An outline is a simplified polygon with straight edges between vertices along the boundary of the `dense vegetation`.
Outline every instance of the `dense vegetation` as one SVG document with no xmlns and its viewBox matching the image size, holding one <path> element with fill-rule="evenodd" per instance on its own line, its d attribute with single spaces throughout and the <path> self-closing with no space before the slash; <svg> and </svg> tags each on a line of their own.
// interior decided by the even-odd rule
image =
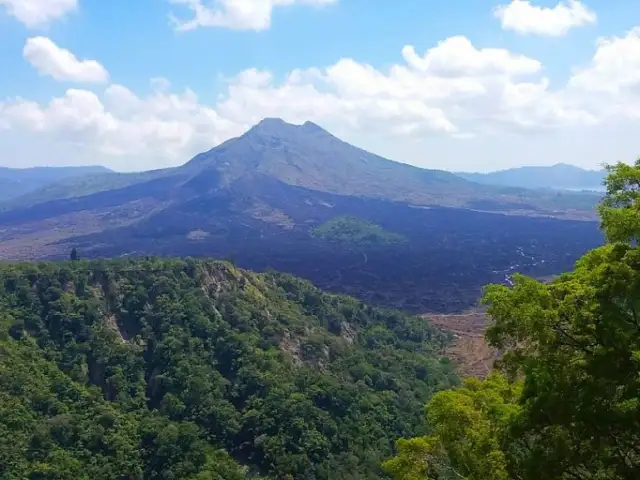
<svg viewBox="0 0 640 480">
<path fill-rule="evenodd" d="M 305 282 L 283 274 L 253 274 L 221 262 L 146 259 L 5 265 L 0 267 L 0 479 L 238 479 L 247 477 L 323 479 L 379 479 L 381 461 L 392 454 L 394 438 L 428 433 L 421 406 L 436 392 L 456 384 L 448 362 L 437 357 L 447 337 L 419 318 L 369 307 L 350 298 L 327 295 Z"/>
<path fill-rule="evenodd" d="M 360 247 L 364 246 L 371 247 L 393 244 L 402 242 L 406 240 L 403 236 L 396 233 L 387 231 L 378 225 L 374 223 L 355 217 L 341 216 L 332 219 L 313 229 L 312 234 L 317 237 L 332 242 L 354 247 Z"/>
<path fill-rule="evenodd" d="M 494 322 L 486 336 L 493 346 L 506 351 L 499 370 L 484 381 L 467 380 L 461 389 L 438 393 L 427 406 L 427 415 L 434 429 L 431 435 L 398 441 L 398 455 L 384 464 L 385 470 L 399 480 L 448 479 L 486 480 L 630 480 L 640 478 L 640 245 L 640 160 L 633 166 L 621 164 L 611 168 L 607 182 L 607 196 L 599 208 L 608 244 L 586 254 L 573 270 L 547 285 L 518 274 L 513 289 L 495 285 L 488 288 L 485 299 Z"/>
</svg>

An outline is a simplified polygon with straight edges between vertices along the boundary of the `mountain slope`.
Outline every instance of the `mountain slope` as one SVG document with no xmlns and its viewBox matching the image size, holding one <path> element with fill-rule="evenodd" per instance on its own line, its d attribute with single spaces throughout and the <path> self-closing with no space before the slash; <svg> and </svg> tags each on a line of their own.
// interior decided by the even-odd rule
<svg viewBox="0 0 640 480">
<path fill-rule="evenodd" d="M 82 177 L 111 173 L 109 169 L 99 166 L 90 166 L 86 167 L 50 167 L 16 168 L 0 167 L 0 202 L 20 197 L 48 186 L 68 179 Z"/>
<path fill-rule="evenodd" d="M 189 163 L 177 168 L 130 174 L 113 174 L 89 181 L 85 179 L 71 180 L 52 186 L 16 200 L 11 204 L 12 208 L 68 198 L 76 198 L 154 181 L 160 178 L 173 178 L 172 191 L 181 198 L 186 191 L 197 185 L 198 195 L 226 189 L 238 191 L 245 185 L 254 185 L 264 179 L 327 193 L 404 202 L 416 205 L 446 206 L 534 215 L 546 215 L 573 218 L 594 218 L 593 207 L 598 199 L 596 195 L 543 192 L 511 187 L 477 184 L 445 171 L 424 169 L 386 159 L 346 143 L 311 122 L 300 125 L 289 124 L 279 119 L 265 119 L 245 133 L 193 158 Z M 252 192 L 241 192 L 246 196 Z"/>
<path fill-rule="evenodd" d="M 437 355 L 448 338 L 420 318 L 369 307 L 349 298 L 327 295 L 305 282 L 286 275 L 258 275 L 221 262 L 148 260 L 0 265 L 0 447 L 0 476 L 8 478 L 133 478 L 244 479 L 241 468 L 219 450 L 224 449 L 239 462 L 272 479 L 299 478 L 322 480 L 336 478 L 379 479 L 379 463 L 392 452 L 395 437 L 425 434 L 423 404 L 435 391 L 456 384 L 450 366 Z"/>
<path fill-rule="evenodd" d="M 363 196 L 396 200 L 406 200 L 410 198 L 417 203 L 424 203 L 432 199 L 446 188 L 454 191 L 472 189 L 476 187 L 448 172 L 433 170 L 426 170 L 382 158 L 340 140 L 310 121 L 300 126 L 288 124 L 279 119 L 265 119 L 246 133 L 194 158 L 186 168 L 213 168 L 222 173 L 225 182 L 229 183 L 249 175 L 260 174 L 279 180 L 287 184 L 335 194 Z M 404 191 L 397 188 L 402 184 Z"/>
<path fill-rule="evenodd" d="M 134 255 L 208 256 L 231 258 L 243 267 L 261 270 L 271 267 L 310 279 L 323 288 L 353 295 L 372 303 L 420 312 L 457 310 L 473 305 L 483 284 L 504 280 L 516 269 L 538 275 L 551 275 L 570 267 L 578 256 L 603 241 L 595 222 L 556 221 L 549 216 L 589 216 L 588 209 L 573 210 L 577 199 L 592 207 L 596 197 L 559 192 L 527 192 L 528 197 L 498 192 L 521 192 L 516 189 L 478 185 L 445 172 L 427 171 L 383 159 L 344 143 L 313 124 L 295 126 L 276 120 L 265 120 L 244 135 L 198 156 L 182 167 L 135 174 L 106 174 L 100 182 L 84 182 L 82 189 L 65 184 L 60 198 L 0 211 L 0 259 L 66 258 L 75 246 L 83 257 Z M 339 225 L 346 216 L 360 231 L 340 235 L 341 241 L 314 234 L 321 225 Z M 443 208 L 439 204 L 464 204 L 466 208 Z M 484 213 L 477 210 L 496 211 L 513 215 Z M 377 241 L 365 241 L 373 233 Z"/>
<path fill-rule="evenodd" d="M 539 188 L 545 188 L 565 190 L 590 190 L 601 191 L 603 187 L 603 182 L 607 174 L 605 170 L 586 170 L 569 164 L 557 164 L 549 167 L 539 166 L 529 166 L 493 172 L 487 173 L 456 173 L 461 177 L 471 181 L 483 184 L 528 188 L 532 189 Z"/>
<path fill-rule="evenodd" d="M 300 125 L 291 125 L 279 119 L 265 119 L 242 136 L 228 141 L 210 151 L 200 154 L 185 166 L 186 170 L 196 171 L 213 169 L 221 175 L 221 184 L 226 186 L 236 181 L 259 174 L 291 185 L 333 194 L 377 198 L 414 204 L 475 208 L 492 211 L 518 211 L 531 214 L 536 213 L 558 214 L 560 210 L 588 210 L 597 202 L 594 196 L 566 196 L 560 200 L 554 195 L 522 189 L 482 185 L 462 179 L 458 176 L 445 171 L 424 169 L 386 159 L 346 143 L 311 122 Z"/>
<path fill-rule="evenodd" d="M 184 188 L 173 191 L 174 177 L 158 179 L 152 184 L 137 185 L 80 199 L 72 199 L 36 206 L 31 209 L 0 214 L 0 258 L 65 258 L 74 246 L 83 257 L 110 257 L 123 255 L 206 256 L 232 259 L 243 267 L 260 270 L 270 267 L 304 277 L 328 290 L 347 293 L 369 302 L 423 313 L 427 311 L 458 311 L 474 304 L 484 284 L 503 281 L 514 271 L 525 271 L 533 275 L 551 275 L 570 268 L 579 255 L 603 242 L 597 223 L 484 213 L 461 209 L 412 207 L 402 203 L 327 194 L 291 186 L 262 177 L 225 189 L 208 192 L 209 186 L 217 181 L 218 175 L 199 176 L 198 182 L 183 182 Z M 316 227 L 335 223 L 346 216 L 361 221 L 370 228 L 404 240 L 399 242 L 342 242 L 316 235 Z"/>
</svg>

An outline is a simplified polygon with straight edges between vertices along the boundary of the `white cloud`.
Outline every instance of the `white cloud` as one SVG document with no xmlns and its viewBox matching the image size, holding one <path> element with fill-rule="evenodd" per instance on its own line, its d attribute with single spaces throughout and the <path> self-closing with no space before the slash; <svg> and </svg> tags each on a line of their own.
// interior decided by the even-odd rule
<svg viewBox="0 0 640 480">
<path fill-rule="evenodd" d="M 268 70 L 248 69 L 225 81 L 222 92 L 211 105 L 203 104 L 193 91 L 172 92 L 170 83 L 164 79 L 152 79 L 152 92 L 143 98 L 122 85 L 110 85 L 100 94 L 72 88 L 46 105 L 18 98 L 0 103 L 0 129 L 10 129 L 12 135 L 32 135 L 48 151 L 65 151 L 58 147 L 73 145 L 75 154 L 91 158 L 106 158 L 112 166 L 124 168 L 148 168 L 181 164 L 193 155 L 241 133 L 264 117 L 280 117 L 292 123 L 317 122 L 339 136 L 398 159 L 421 158 L 423 145 L 448 141 L 446 149 L 458 149 L 454 145 L 464 144 L 471 151 L 457 154 L 453 160 L 475 159 L 490 154 L 493 142 L 511 146 L 500 154 L 518 161 L 541 148 L 523 133 L 546 133 L 548 140 L 561 132 L 574 132 L 597 125 L 600 132 L 640 116 L 640 59 L 637 54 L 640 30 L 636 29 L 624 37 L 600 40 L 590 64 L 578 70 L 568 84 L 554 88 L 539 61 L 501 49 L 475 47 L 466 37 L 451 37 L 420 54 L 410 45 L 401 50 L 405 61 L 382 70 L 346 57 L 327 67 L 292 70 L 280 81 Z M 519 137 L 529 150 L 511 154 L 520 147 L 506 138 Z M 568 161 L 557 150 L 544 158 Z M 612 101 L 614 92 L 624 92 L 620 101 Z M 595 141 L 594 129 L 588 136 L 588 141 Z"/>
<path fill-rule="evenodd" d="M 591 63 L 586 68 L 578 69 L 571 78 L 570 84 L 591 91 L 609 92 L 616 94 L 640 87 L 640 27 L 636 27 L 622 37 L 611 37 L 598 39 L 597 49 Z"/>
<path fill-rule="evenodd" d="M 525 56 L 514 54 L 505 49 L 493 48 L 476 49 L 465 36 L 455 36 L 442 41 L 435 47 L 427 51 L 423 57 L 417 56 L 414 46 L 405 46 L 402 53 L 405 59 L 410 66 L 418 70 L 444 76 L 478 75 L 491 74 L 507 74 L 518 75 L 535 73 L 541 70 L 542 66 L 540 62 Z"/>
<path fill-rule="evenodd" d="M 597 19 L 597 14 L 579 0 L 563 0 L 554 7 L 547 7 L 535 6 L 528 0 L 513 0 L 510 4 L 498 6 L 494 11 L 495 16 L 501 20 L 502 27 L 507 30 L 512 30 L 520 34 L 529 34 L 545 36 L 564 36 L 570 29 L 596 23 Z"/>
<path fill-rule="evenodd" d="M 51 39 L 44 37 L 35 37 L 27 39 L 23 52 L 24 58 L 35 67 L 41 75 L 50 76 L 57 80 L 69 81 L 83 83 L 106 83 L 109 79 L 109 75 L 106 69 L 98 62 L 94 60 L 79 60 L 71 51 L 58 47 Z"/>
<path fill-rule="evenodd" d="M 189 91 L 179 94 L 154 93 L 148 98 L 140 98 L 122 85 L 110 85 L 100 97 L 91 91 L 70 89 L 61 97 L 53 99 L 49 104 L 44 105 L 18 98 L 0 104 L 0 125 L 10 129 L 22 131 L 26 130 L 62 144 L 82 146 L 96 153 L 112 156 L 160 156 L 165 160 L 175 163 L 183 163 L 185 154 L 219 143 L 233 135 L 239 134 L 241 130 L 229 122 L 220 118 L 214 110 L 199 103 L 196 95 Z"/>
<path fill-rule="evenodd" d="M 640 27 L 636 27 L 621 37 L 615 37 L 600 38 L 597 43 L 597 48 L 592 60 L 587 66 L 575 70 L 569 81 L 571 91 L 576 92 L 591 103 L 596 103 L 601 116 L 606 117 L 618 116 L 622 114 L 634 119 L 640 119 Z"/>
<path fill-rule="evenodd" d="M 4 6 L 10 15 L 16 18 L 28 27 L 31 28 L 44 26 L 55 20 L 63 17 L 76 9 L 78 5 L 77 0 L 0 0 L 0 6 Z"/>
<path fill-rule="evenodd" d="M 187 20 L 180 20 L 172 13 L 170 17 L 171 23 L 176 30 L 183 31 L 191 30 L 201 27 L 220 27 L 238 30 L 252 30 L 259 31 L 268 29 L 271 24 L 272 11 L 275 7 L 288 6 L 295 4 L 317 6 L 323 6 L 337 2 L 337 0 L 210 0 L 208 4 L 203 0 L 169 0 L 172 4 L 186 6 L 193 16 Z"/>
<path fill-rule="evenodd" d="M 267 72 L 253 70 L 244 72 L 230 82 L 227 96 L 216 106 L 220 114 L 237 122 L 252 123 L 263 117 L 280 116 L 298 123 L 310 118 L 345 132 L 362 132 L 411 136 L 444 133 L 475 133 L 499 130 L 536 130 L 578 123 L 591 123 L 595 120 L 578 105 L 550 92 L 548 80 L 538 75 L 542 67 L 539 61 L 501 49 L 477 49 L 464 37 L 452 37 L 431 48 L 421 57 L 411 45 L 402 49 L 406 64 L 394 65 L 386 72 L 350 59 L 342 59 L 327 68 L 292 71 L 279 85 Z M 519 77 L 536 75 L 536 82 L 520 80 Z"/>
</svg>

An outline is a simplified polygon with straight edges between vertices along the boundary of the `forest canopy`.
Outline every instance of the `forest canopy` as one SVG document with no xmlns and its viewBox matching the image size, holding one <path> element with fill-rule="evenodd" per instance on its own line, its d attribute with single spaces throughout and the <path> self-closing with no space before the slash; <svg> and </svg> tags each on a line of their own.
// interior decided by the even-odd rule
<svg viewBox="0 0 640 480">
<path fill-rule="evenodd" d="M 433 393 L 458 384 L 449 362 L 439 357 L 448 337 L 418 317 L 367 306 L 351 298 L 324 294 L 309 283 L 279 273 L 255 274 L 218 261 L 144 259 L 0 265 L 0 479 L 159 479 L 230 480 L 246 478 L 303 479 L 380 479 L 382 461 L 392 455 L 395 438 L 427 434 L 428 428 L 421 409 Z"/>
<path fill-rule="evenodd" d="M 326 222 L 312 230 L 313 236 L 332 242 L 342 244 L 348 246 L 369 246 L 369 247 L 393 244 L 405 242 L 406 238 L 399 234 L 385 230 L 380 226 L 374 223 L 358 218 L 349 216 L 341 216 L 332 219 Z"/>
</svg>

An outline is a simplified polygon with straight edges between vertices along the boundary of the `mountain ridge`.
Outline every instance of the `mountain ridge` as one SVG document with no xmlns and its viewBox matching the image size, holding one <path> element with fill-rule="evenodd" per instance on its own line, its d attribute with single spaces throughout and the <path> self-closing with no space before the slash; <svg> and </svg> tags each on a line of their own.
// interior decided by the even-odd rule
<svg viewBox="0 0 640 480">
<path fill-rule="evenodd" d="M 232 258 L 239 266 L 260 271 L 272 268 L 307 278 L 328 291 L 351 294 L 370 303 L 416 311 L 456 311 L 473 305 L 483 284 L 505 280 L 514 269 L 529 269 L 537 275 L 551 275 L 569 267 L 578 256 L 602 241 L 596 222 L 591 222 L 596 196 L 478 185 L 446 172 L 426 170 L 387 160 L 341 141 L 315 124 L 291 125 L 279 120 L 267 120 L 244 134 L 196 156 L 183 167 L 131 174 L 113 174 L 77 180 L 78 191 L 66 184 L 56 186 L 60 197 L 16 204 L 0 212 L 0 260 L 66 258 L 74 247 L 84 258 L 151 255 Z M 322 225 L 341 226 L 329 236 L 313 236 Z"/>
<path fill-rule="evenodd" d="M 343 141 L 311 121 L 296 126 L 275 118 L 266 118 L 240 136 L 230 139 L 207 151 L 198 154 L 182 166 L 167 169 L 127 174 L 119 173 L 77 180 L 72 179 L 14 200 L 7 208 L 13 208 L 65 198 L 78 197 L 166 177 L 174 177 L 178 188 L 182 182 L 198 183 L 195 177 L 219 176 L 209 189 L 228 188 L 237 180 L 260 173 L 290 185 L 335 194 L 384 199 L 418 205 L 458 207 L 500 212 L 511 211 L 522 214 L 561 216 L 567 213 L 573 218 L 577 215 L 596 219 L 593 209 L 598 197 L 578 194 L 558 196 L 554 192 L 548 193 L 507 186 L 493 186 L 470 181 L 450 172 L 422 168 L 384 158 Z"/>
<path fill-rule="evenodd" d="M 558 163 L 551 166 L 525 166 L 485 173 L 463 172 L 456 172 L 457 175 L 470 181 L 490 185 L 497 185 L 527 188 L 543 188 L 565 190 L 587 190 L 602 191 L 604 180 L 607 174 L 606 170 L 590 170 L 566 163 Z"/>
<path fill-rule="evenodd" d="M 269 118 L 263 120 L 243 134 L 195 157 L 184 166 L 190 169 L 210 165 L 217 167 L 226 179 L 233 181 L 247 173 L 260 172 L 271 176 L 292 185 L 340 194 L 375 195 L 375 191 L 383 188 L 382 181 L 387 180 L 389 174 L 401 175 L 407 188 L 420 188 L 420 176 L 432 175 L 442 177 L 431 183 L 447 182 L 465 184 L 452 174 L 443 171 L 422 169 L 375 155 L 341 140 L 312 122 L 296 125 L 289 124 L 280 119 Z M 367 188 L 354 185 L 352 181 L 345 184 L 354 174 L 366 178 Z M 396 199 L 403 199 L 399 194 Z"/>
<path fill-rule="evenodd" d="M 103 175 L 115 172 L 105 167 L 97 165 L 91 165 L 87 166 L 50 167 L 46 166 L 18 168 L 0 166 L 0 202 L 18 198 L 47 186 L 55 184 L 66 179 L 84 177 L 94 175 Z"/>
</svg>

